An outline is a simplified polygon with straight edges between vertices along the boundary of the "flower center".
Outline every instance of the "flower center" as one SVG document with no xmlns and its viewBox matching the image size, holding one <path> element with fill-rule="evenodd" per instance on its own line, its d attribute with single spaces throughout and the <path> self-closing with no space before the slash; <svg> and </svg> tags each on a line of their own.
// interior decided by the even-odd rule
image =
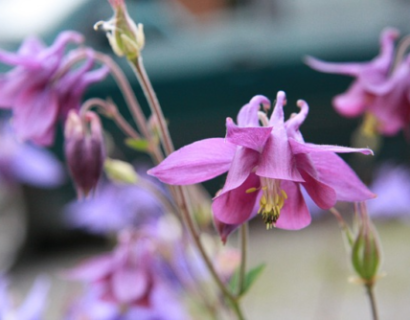
<svg viewBox="0 0 410 320">
<path fill-rule="evenodd" d="M 363 122 L 361 126 L 362 133 L 366 136 L 369 137 L 375 137 L 377 133 L 378 121 L 376 117 L 372 114 L 368 112 L 367 111 L 364 115 Z"/>
<path fill-rule="evenodd" d="M 261 214 L 262 218 L 266 225 L 267 230 L 272 228 L 276 226 L 276 223 L 280 216 L 281 209 L 283 208 L 285 201 L 288 197 L 285 191 L 282 189 L 280 187 L 281 180 L 272 179 L 266 178 L 261 178 L 262 192 L 263 192 L 262 196 L 260 200 L 260 207 L 257 214 Z"/>
</svg>

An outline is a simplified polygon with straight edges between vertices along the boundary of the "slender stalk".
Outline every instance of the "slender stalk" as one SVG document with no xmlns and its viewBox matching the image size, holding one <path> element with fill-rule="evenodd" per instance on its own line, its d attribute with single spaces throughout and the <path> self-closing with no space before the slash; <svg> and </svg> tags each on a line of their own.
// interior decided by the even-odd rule
<svg viewBox="0 0 410 320">
<path fill-rule="evenodd" d="M 399 44 L 398 47 L 397 53 L 395 58 L 394 63 L 391 69 L 391 73 L 392 73 L 396 70 L 403 58 L 406 52 L 410 46 L 410 36 L 407 36 L 403 38 Z"/>
<path fill-rule="evenodd" d="M 247 252 L 248 230 L 248 223 L 243 223 L 240 229 L 240 239 L 241 259 L 239 273 L 238 285 L 238 289 L 237 296 L 239 297 L 243 291 L 245 282 L 246 266 L 247 256 Z"/>
<path fill-rule="evenodd" d="M 166 121 L 159 103 L 158 99 L 147 74 L 143 62 L 142 58 L 141 56 L 136 59 L 129 62 L 137 77 L 142 87 L 144 93 L 150 106 L 152 112 L 156 117 L 158 122 L 160 133 L 162 134 L 161 139 L 164 149 L 166 155 L 168 155 L 174 151 L 174 147 L 171 139 Z"/>
<path fill-rule="evenodd" d="M 349 227 L 339 212 L 336 208 L 333 207 L 328 210 L 336 217 L 340 226 L 345 233 L 348 241 L 349 245 L 353 245 L 354 239 L 351 231 Z"/>
<path fill-rule="evenodd" d="M 365 284 L 367 294 L 370 302 L 372 315 L 372 319 L 374 320 L 378 320 L 379 318 L 378 316 L 377 305 L 373 289 L 374 287 L 373 283 L 369 283 L 371 284 Z"/>
</svg>

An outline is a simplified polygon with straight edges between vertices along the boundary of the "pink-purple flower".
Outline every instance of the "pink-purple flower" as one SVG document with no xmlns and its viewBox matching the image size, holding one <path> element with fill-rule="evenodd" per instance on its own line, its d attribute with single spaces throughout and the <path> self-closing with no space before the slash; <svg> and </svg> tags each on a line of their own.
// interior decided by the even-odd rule
<svg viewBox="0 0 410 320">
<path fill-rule="evenodd" d="M 300 188 L 304 187 L 309 195 L 318 206 L 324 209 L 329 209 L 338 201 L 362 201 L 375 197 L 360 180 L 353 171 L 336 153 L 359 152 L 365 154 L 372 154 L 370 149 L 358 149 L 327 145 L 317 145 L 305 142 L 299 129 L 308 114 L 308 105 L 302 100 L 297 101 L 301 111 L 285 122 L 283 107 L 286 101 L 284 92 L 278 92 L 275 109 L 269 119 L 265 113 L 260 111 L 260 104 L 266 112 L 271 104 L 265 96 L 256 96 L 239 111 L 237 126 L 230 117 L 226 120 L 227 133 L 225 138 L 212 138 L 195 142 L 174 152 L 156 167 L 147 172 L 168 184 L 181 185 L 193 184 L 211 179 L 227 171 L 228 175 L 224 186 L 213 200 L 212 208 L 215 219 L 227 225 L 239 225 L 251 218 L 256 206 L 267 228 L 274 226 L 285 229 L 300 229 L 310 224 L 311 218 Z"/>
<path fill-rule="evenodd" d="M 67 31 L 60 34 L 51 46 L 47 47 L 38 39 L 33 37 L 26 39 L 16 53 L 11 53 L 0 50 L 0 62 L 16 67 L 4 74 L 0 74 L 0 108 L 13 109 L 13 126 L 19 138 L 23 140 L 29 140 L 40 145 L 51 145 L 54 140 L 54 135 L 56 124 L 60 119 L 65 117 L 69 109 L 79 109 L 83 93 L 90 84 L 101 80 L 105 77 L 108 71 L 105 67 L 95 70 L 91 70 L 94 63 L 93 51 L 89 49 L 84 51 L 88 57 L 81 67 L 74 69 L 70 68 L 77 55 L 75 50 L 65 56 L 65 48 L 71 43 L 78 45 L 83 41 L 83 37 L 78 33 Z"/>
<path fill-rule="evenodd" d="M 357 63 L 331 63 L 325 62 L 309 57 L 306 59 L 306 63 L 311 67 L 316 70 L 328 73 L 333 73 L 351 76 L 355 78 L 349 89 L 344 93 L 336 96 L 333 100 L 333 104 L 337 112 L 346 117 L 355 117 L 364 114 L 366 123 L 363 128 L 370 133 L 375 131 L 385 135 L 391 136 L 402 130 L 408 131 L 410 122 L 410 57 L 406 57 L 394 65 L 395 55 L 395 46 L 394 42 L 397 38 L 399 34 L 397 30 L 391 28 L 387 28 L 382 32 L 380 40 L 381 51 L 379 55 L 369 62 Z"/>
</svg>

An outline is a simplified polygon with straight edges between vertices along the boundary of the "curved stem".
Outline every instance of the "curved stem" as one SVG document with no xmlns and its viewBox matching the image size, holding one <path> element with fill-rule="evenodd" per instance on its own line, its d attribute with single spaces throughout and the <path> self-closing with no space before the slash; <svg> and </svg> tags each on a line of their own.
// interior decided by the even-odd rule
<svg viewBox="0 0 410 320">
<path fill-rule="evenodd" d="M 336 217 L 340 226 L 345 233 L 349 244 L 350 245 L 352 246 L 354 241 L 354 238 L 349 227 L 339 212 L 336 208 L 333 207 L 328 210 Z"/>
<path fill-rule="evenodd" d="M 373 284 L 365 284 L 366 290 L 369 300 L 371 306 L 372 318 L 374 320 L 378 320 L 379 318 L 378 316 L 377 305 L 374 293 L 373 286 L 374 288 Z"/>
<path fill-rule="evenodd" d="M 238 289 L 237 296 L 239 297 L 243 291 L 245 282 L 246 266 L 247 254 L 247 250 L 248 228 L 248 223 L 243 223 L 240 229 L 240 239 L 241 259 L 239 273 L 238 285 Z"/>
</svg>

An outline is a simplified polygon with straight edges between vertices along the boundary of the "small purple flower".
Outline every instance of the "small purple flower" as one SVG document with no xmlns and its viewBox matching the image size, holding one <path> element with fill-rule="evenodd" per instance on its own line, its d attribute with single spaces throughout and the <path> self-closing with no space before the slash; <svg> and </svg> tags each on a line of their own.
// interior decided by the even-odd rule
<svg viewBox="0 0 410 320">
<path fill-rule="evenodd" d="M 43 319 L 42 315 L 44 310 L 46 300 L 49 288 L 49 281 L 43 277 L 39 277 L 36 281 L 33 287 L 28 295 L 24 301 L 19 308 L 15 307 L 11 298 L 7 291 L 8 286 L 7 282 L 4 278 L 0 278 L 0 318 L 5 320 L 9 319 L 18 320 L 38 320 Z"/>
<path fill-rule="evenodd" d="M 173 153 L 156 167 L 147 172 L 168 184 L 182 185 L 198 183 L 212 178 L 228 171 L 225 185 L 213 200 L 212 209 L 216 220 L 231 225 L 240 225 L 251 218 L 255 205 L 259 203 L 259 212 L 268 228 L 275 226 L 285 229 L 299 229 L 307 226 L 311 220 L 309 212 L 300 190 L 300 186 L 304 187 L 316 204 L 323 209 L 331 208 L 338 201 L 360 201 L 373 198 L 374 194 L 369 191 L 345 162 L 334 153 L 359 152 L 371 155 L 371 150 L 305 143 L 299 130 L 308 113 L 308 105 L 303 101 L 297 101 L 301 111 L 285 122 L 283 108 L 285 101 L 284 91 L 277 94 L 277 103 L 269 120 L 259 109 L 262 103 L 267 110 L 270 101 L 265 97 L 257 96 L 241 109 L 238 115 L 238 126 L 228 117 L 227 122 L 227 133 L 225 139 L 219 138 L 205 139 L 184 147 Z M 259 125 L 260 119 L 264 126 Z"/>
<path fill-rule="evenodd" d="M 56 123 L 62 117 L 72 108 L 79 109 L 82 95 L 89 84 L 103 79 L 106 75 L 108 70 L 104 67 L 98 70 L 90 71 L 93 65 L 93 54 L 92 50 L 87 51 L 88 58 L 84 64 L 77 69 L 71 70 L 67 67 L 74 57 L 69 55 L 65 58 L 64 53 L 66 47 L 69 43 L 80 44 L 84 38 L 78 33 L 67 31 L 60 34 L 52 46 L 46 47 L 38 38 L 29 38 L 24 41 L 17 53 L 11 53 L 0 50 L 0 62 L 16 67 L 4 74 L 0 74 L 0 107 L 13 110 L 13 126 L 19 138 L 23 140 L 29 140 L 40 145 L 49 145 L 53 143 Z"/>
<path fill-rule="evenodd" d="M 369 214 L 372 217 L 389 219 L 387 218 L 397 218 L 410 219 L 410 169 L 404 166 L 395 166 L 391 164 L 385 164 L 379 168 L 376 172 L 374 180 L 371 186 L 373 191 L 378 194 L 378 197 L 372 200 L 367 202 L 367 206 Z"/>
<path fill-rule="evenodd" d="M 95 196 L 87 201 L 77 202 L 70 204 L 66 211 L 68 221 L 71 226 L 84 228 L 94 233 L 98 233 L 117 232 L 123 229 L 131 227 L 136 227 L 144 223 L 157 218 L 164 212 L 164 208 L 153 194 L 140 186 L 128 184 L 103 183 L 97 188 Z M 152 188 L 157 188 L 153 183 Z M 158 192 L 161 192 L 158 188 Z"/>
<path fill-rule="evenodd" d="M 66 177 L 62 164 L 49 152 L 45 149 L 35 146 L 29 143 L 18 142 L 13 131 L 9 125 L 4 122 L 0 124 L 0 179 L 10 183 L 16 182 L 28 184 L 41 187 L 55 187 L 60 185 L 64 182 Z"/>
<path fill-rule="evenodd" d="M 126 231 L 120 235 L 119 244 L 113 253 L 100 256 L 89 261 L 70 271 L 68 276 L 73 279 L 81 280 L 89 284 L 91 291 L 86 304 L 74 311 L 80 315 L 88 315 L 93 320 L 111 319 L 172 320 L 181 320 L 186 319 L 185 313 L 173 293 L 161 277 L 155 266 L 155 246 L 150 238 L 140 234 L 136 234 Z M 90 312 L 98 312 L 100 316 L 87 314 Z M 81 317 L 72 317 L 68 319 L 81 319 Z M 100 310 L 105 310 L 105 317 Z"/>
<path fill-rule="evenodd" d="M 359 63 L 331 63 L 325 62 L 309 57 L 307 58 L 306 63 L 314 69 L 323 72 L 341 74 L 355 77 L 354 81 L 346 93 L 336 96 L 333 101 L 334 108 L 342 115 L 348 117 L 355 117 L 364 114 L 369 130 L 375 130 L 385 135 L 393 135 L 402 129 L 407 130 L 410 122 L 410 57 L 403 59 L 393 71 L 394 53 L 394 42 L 397 38 L 399 34 L 397 30 L 389 28 L 383 31 L 380 38 L 381 52 L 376 58 L 369 62 Z"/>
<path fill-rule="evenodd" d="M 65 127 L 65 143 L 64 148 L 68 166 L 72 177 L 76 186 L 79 196 L 87 196 L 91 190 L 95 188 L 102 173 L 105 156 L 105 149 L 101 124 L 100 120 L 97 114 L 90 111 L 80 115 L 74 110 L 70 110 L 67 119 Z"/>
</svg>

